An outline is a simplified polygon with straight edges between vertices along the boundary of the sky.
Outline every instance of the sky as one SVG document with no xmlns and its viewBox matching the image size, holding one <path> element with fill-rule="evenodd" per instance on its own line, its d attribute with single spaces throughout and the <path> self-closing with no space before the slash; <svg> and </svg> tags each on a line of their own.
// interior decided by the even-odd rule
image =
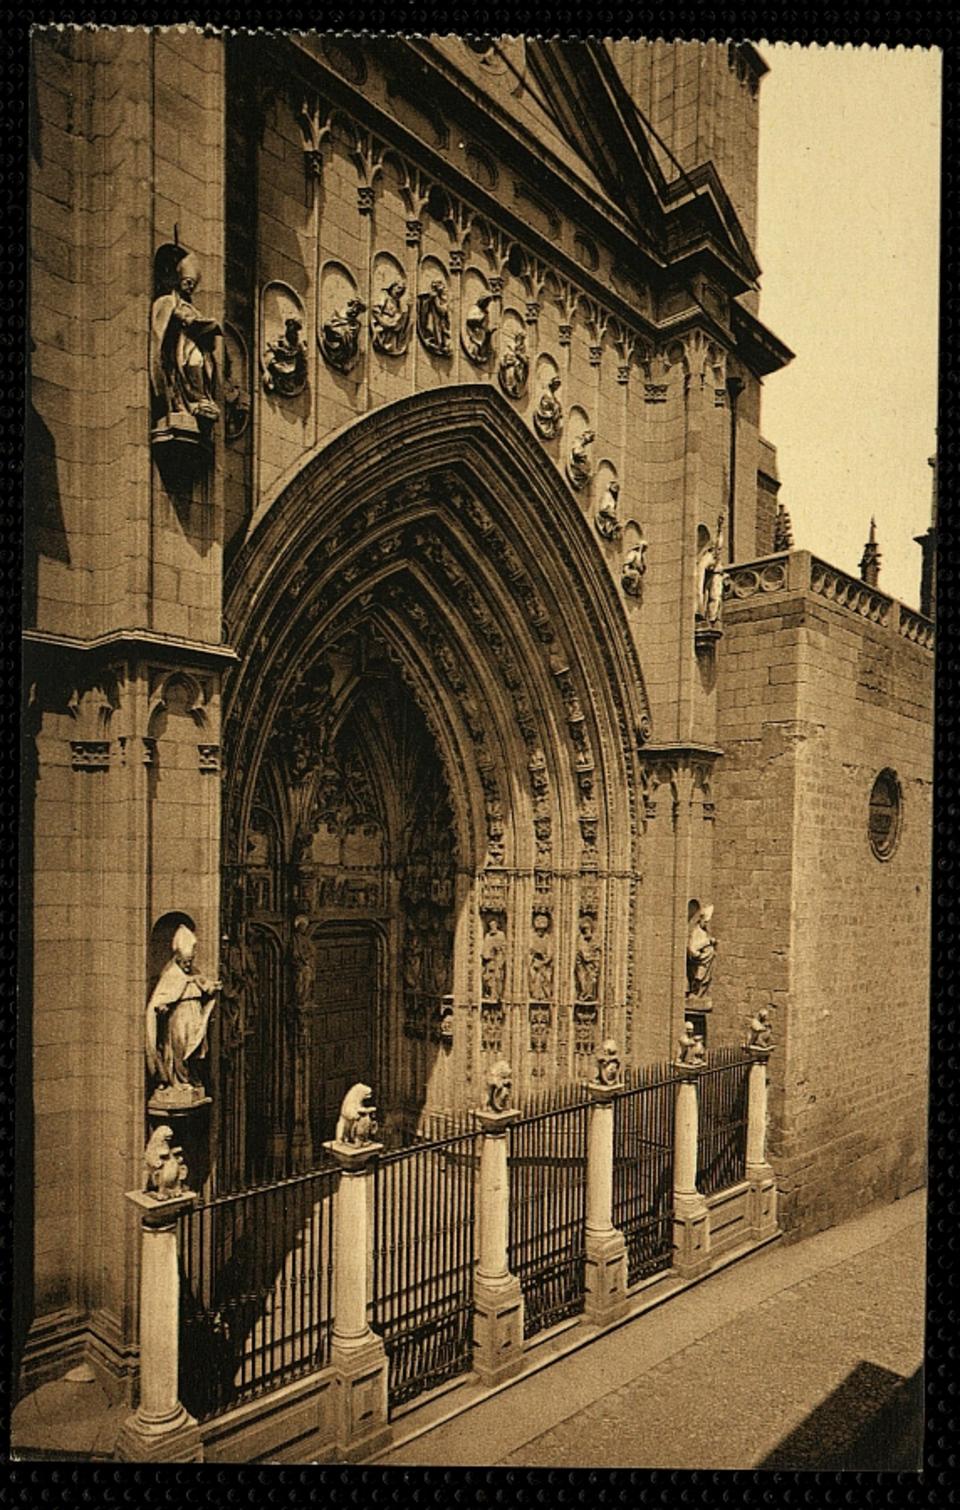
<svg viewBox="0 0 960 1510">
<path fill-rule="evenodd" d="M 761 433 L 777 447 L 782 498 L 791 515 L 795 542 L 855 576 L 873 514 L 882 555 L 880 588 L 916 608 L 919 601 L 920 549 L 913 540 L 929 526 L 932 474 L 928 462 L 936 443 L 939 246 L 940 53 L 918 49 L 825 48 L 761 42 L 758 50 L 771 69 L 761 83 L 758 257 L 762 267 L 760 317 L 797 355 L 788 367 L 764 380 Z"/>
</svg>

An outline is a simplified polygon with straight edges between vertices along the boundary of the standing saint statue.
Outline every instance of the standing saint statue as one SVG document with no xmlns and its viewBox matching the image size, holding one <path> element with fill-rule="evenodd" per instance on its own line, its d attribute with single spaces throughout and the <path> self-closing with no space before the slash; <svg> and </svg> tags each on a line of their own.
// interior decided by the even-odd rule
<svg viewBox="0 0 960 1510">
<path fill-rule="evenodd" d="M 554 955 L 550 940 L 551 918 L 547 911 L 534 912 L 532 921 L 533 937 L 530 948 L 528 975 L 528 991 L 530 1001 L 545 1002 L 551 1000 L 553 992 L 554 964 Z"/>
<path fill-rule="evenodd" d="M 194 1057 L 203 1058 L 207 1051 L 207 1024 L 222 982 L 208 980 L 196 971 L 194 961 L 197 937 L 188 926 L 180 925 L 173 936 L 171 958 L 161 974 L 146 1008 L 146 1054 L 148 1070 L 159 1082 L 152 1099 L 166 1106 L 190 1105 L 203 1099 L 204 1089 L 191 1061 Z"/>
<path fill-rule="evenodd" d="M 713 628 L 718 624 L 721 612 L 724 584 L 722 561 L 724 540 L 723 529 L 723 515 L 718 517 L 716 536 L 707 540 L 698 552 L 697 561 L 698 592 L 697 617 Z"/>
<path fill-rule="evenodd" d="M 492 1002 L 499 1002 L 503 999 L 506 971 L 506 937 L 496 916 L 491 915 L 487 920 L 487 931 L 483 938 L 481 948 L 482 978 L 482 992 L 484 1000 Z"/>
<path fill-rule="evenodd" d="M 153 432 L 199 433 L 201 426 L 207 429 L 220 418 L 215 397 L 217 378 L 214 341 L 222 334 L 220 325 L 197 310 L 191 301 L 201 278 L 196 258 L 183 247 L 174 244 L 161 247 L 155 260 L 155 296 L 151 309 L 149 365 L 153 402 Z"/>
<path fill-rule="evenodd" d="M 594 938 L 595 928 L 595 919 L 589 914 L 585 914 L 580 917 L 578 942 L 575 967 L 576 998 L 578 1002 L 591 1003 L 598 1001 L 601 948 Z"/>
<path fill-rule="evenodd" d="M 711 983 L 718 941 L 708 932 L 714 909 L 712 904 L 695 911 L 690 921 L 687 944 L 687 957 L 688 997 L 703 997 L 708 994 Z"/>
<path fill-rule="evenodd" d="M 407 349 L 411 316 L 411 310 L 405 280 L 395 279 L 382 290 L 380 297 L 371 307 L 370 315 L 371 339 L 374 349 L 385 355 L 402 355 Z"/>
</svg>

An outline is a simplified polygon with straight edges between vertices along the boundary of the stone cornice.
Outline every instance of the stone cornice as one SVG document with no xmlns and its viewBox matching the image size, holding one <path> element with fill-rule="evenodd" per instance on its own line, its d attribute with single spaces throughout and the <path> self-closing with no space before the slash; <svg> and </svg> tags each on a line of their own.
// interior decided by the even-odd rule
<svg viewBox="0 0 960 1510">
<path fill-rule="evenodd" d="M 233 647 L 168 635 L 142 628 L 124 628 L 86 639 L 37 629 L 28 629 L 23 632 L 24 655 L 53 657 L 57 655 L 84 656 L 104 660 L 152 660 L 194 667 L 200 666 L 211 669 L 224 669 L 240 660 Z"/>
<path fill-rule="evenodd" d="M 640 759 L 649 763 L 671 761 L 712 761 L 723 756 L 725 751 L 719 746 L 693 741 L 661 741 L 656 743 L 644 744 L 639 751 Z"/>
</svg>

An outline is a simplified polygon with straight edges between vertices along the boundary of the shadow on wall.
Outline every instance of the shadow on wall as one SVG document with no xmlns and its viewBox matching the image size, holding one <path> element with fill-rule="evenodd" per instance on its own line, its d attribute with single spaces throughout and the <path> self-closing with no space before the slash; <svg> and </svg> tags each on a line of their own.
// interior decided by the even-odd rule
<svg viewBox="0 0 960 1510">
<path fill-rule="evenodd" d="M 763 1470 L 840 1472 L 844 1471 L 891 1472 L 916 1472 L 922 1468 L 924 1379 L 922 1366 L 908 1379 L 892 1371 L 864 1360 L 859 1363 L 839 1386 L 756 1467 Z"/>
</svg>

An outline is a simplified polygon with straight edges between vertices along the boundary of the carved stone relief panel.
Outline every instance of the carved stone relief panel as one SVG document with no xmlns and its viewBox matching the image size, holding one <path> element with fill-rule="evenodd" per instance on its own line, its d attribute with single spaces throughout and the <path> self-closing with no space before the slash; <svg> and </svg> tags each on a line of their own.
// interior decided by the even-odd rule
<svg viewBox="0 0 960 1510">
<path fill-rule="evenodd" d="M 262 288 L 260 299 L 260 361 L 264 391 L 279 399 L 292 398 L 303 392 L 308 380 L 308 354 L 303 334 L 306 318 L 303 302 L 295 290 L 285 283 L 271 281 Z"/>
<path fill-rule="evenodd" d="M 362 354 L 363 317 L 366 312 L 366 305 L 360 298 L 355 278 L 343 264 L 335 261 L 327 261 L 321 270 L 318 315 L 318 344 L 326 364 L 344 376 L 349 375 L 357 365 Z"/>
</svg>

